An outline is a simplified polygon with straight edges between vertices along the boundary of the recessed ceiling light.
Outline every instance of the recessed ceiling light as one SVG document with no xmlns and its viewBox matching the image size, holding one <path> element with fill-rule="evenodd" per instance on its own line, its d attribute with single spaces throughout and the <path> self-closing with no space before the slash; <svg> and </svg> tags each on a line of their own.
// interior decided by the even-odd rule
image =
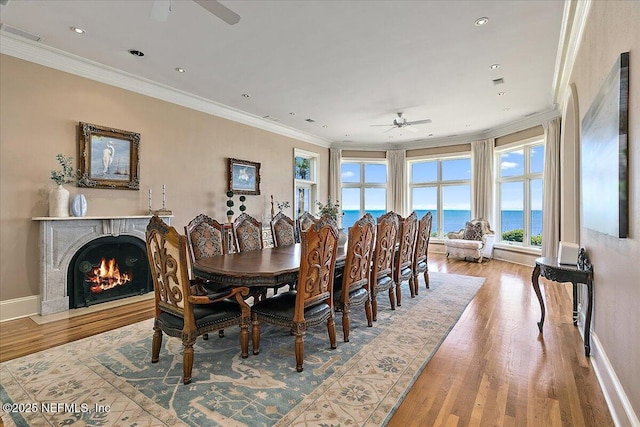
<svg viewBox="0 0 640 427">
<path fill-rule="evenodd" d="M 328 125 L 324 125 L 321 127 L 325 128 L 328 128 Z"/>
<path fill-rule="evenodd" d="M 138 50 L 132 49 L 128 51 L 131 54 L 135 56 L 141 57 L 144 56 L 144 53 Z"/>
<path fill-rule="evenodd" d="M 185 69 L 180 67 L 176 67 L 175 70 L 180 73 L 185 73 L 186 71 Z"/>
<path fill-rule="evenodd" d="M 291 116 L 295 116 L 297 114 L 295 112 L 291 112 L 289 113 Z"/>
<path fill-rule="evenodd" d="M 245 98 L 249 98 L 250 96 L 249 94 L 245 93 L 244 92 L 241 96 Z"/>
<path fill-rule="evenodd" d="M 509 108 L 504 108 L 503 111 L 509 111 Z"/>
<path fill-rule="evenodd" d="M 482 26 L 488 23 L 489 19 L 490 18 L 485 17 L 481 17 L 476 20 L 474 24 L 477 26 Z"/>
<path fill-rule="evenodd" d="M 78 34 L 84 34 L 86 31 L 84 29 L 77 27 L 71 26 L 70 29 L 71 30 Z"/>
<path fill-rule="evenodd" d="M 500 64 L 492 64 L 490 67 L 490 69 L 494 70 L 500 68 Z"/>
<path fill-rule="evenodd" d="M 345 137 L 349 137 L 350 135 L 349 134 L 345 134 Z"/>
<path fill-rule="evenodd" d="M 506 94 L 506 92 L 498 92 L 498 96 L 502 96 Z"/>
<path fill-rule="evenodd" d="M 429 137 L 431 137 L 435 134 L 429 133 L 431 134 L 428 134 Z"/>
</svg>

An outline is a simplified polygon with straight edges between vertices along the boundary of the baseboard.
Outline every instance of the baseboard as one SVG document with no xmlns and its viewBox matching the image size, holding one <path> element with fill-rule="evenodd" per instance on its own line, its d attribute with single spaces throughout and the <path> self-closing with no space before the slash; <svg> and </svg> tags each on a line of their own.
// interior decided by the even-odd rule
<svg viewBox="0 0 640 427">
<path fill-rule="evenodd" d="M 5 301 L 0 301 L 0 322 L 17 319 L 34 315 L 39 313 L 40 307 L 40 299 L 39 294 L 35 296 L 23 297 Z"/>
<path fill-rule="evenodd" d="M 624 390 L 596 334 L 591 332 L 591 362 L 603 393 L 615 425 L 620 427 L 627 426 L 634 427 L 640 426 L 640 422 L 638 416 L 634 411 Z"/>
</svg>

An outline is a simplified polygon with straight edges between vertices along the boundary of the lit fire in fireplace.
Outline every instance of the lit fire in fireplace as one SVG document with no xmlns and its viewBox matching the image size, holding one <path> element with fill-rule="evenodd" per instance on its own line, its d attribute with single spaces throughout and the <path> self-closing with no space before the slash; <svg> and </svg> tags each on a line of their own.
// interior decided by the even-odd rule
<svg viewBox="0 0 640 427">
<path fill-rule="evenodd" d="M 121 273 L 115 259 L 111 259 L 107 261 L 103 256 L 99 266 L 92 269 L 86 274 L 86 281 L 91 284 L 90 287 L 91 292 L 97 293 L 123 285 L 131 281 L 133 277 L 128 273 Z"/>
</svg>

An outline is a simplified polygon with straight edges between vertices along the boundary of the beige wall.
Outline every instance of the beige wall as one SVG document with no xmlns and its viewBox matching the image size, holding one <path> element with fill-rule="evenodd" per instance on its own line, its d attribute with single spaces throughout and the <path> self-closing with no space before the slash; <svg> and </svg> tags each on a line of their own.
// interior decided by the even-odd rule
<svg viewBox="0 0 640 427">
<path fill-rule="evenodd" d="M 167 206 L 174 214 L 173 224 L 181 229 L 191 219 L 200 213 L 205 213 L 221 221 L 225 220 L 226 157 L 261 162 L 262 196 L 247 196 L 247 213 L 260 217 L 269 210 L 269 194 L 278 200 L 293 200 L 292 167 L 293 147 L 320 153 L 321 183 L 327 182 L 328 149 L 144 96 L 1 54 L 0 62 L 0 301 L 39 295 L 39 227 L 31 218 L 48 214 L 48 192 L 54 185 L 49 178 L 50 170 L 58 168 L 55 156 L 59 153 L 73 156 L 77 162 L 77 126 L 80 121 L 141 133 L 140 191 L 78 188 L 67 184 L 72 195 L 82 191 L 88 202 L 88 215 L 140 215 L 148 212 L 148 188 L 153 187 L 153 209 L 161 208 L 162 183 L 167 185 Z M 320 200 L 326 198 L 327 185 L 321 185 Z"/>
<path fill-rule="evenodd" d="M 575 84 L 578 100 L 579 118 L 582 119 L 620 53 L 630 50 L 629 147 L 629 211 L 630 217 L 629 238 L 623 239 L 609 236 L 584 228 L 580 228 L 580 245 L 586 247 L 594 265 L 594 293 L 595 297 L 593 327 L 592 331 L 596 334 L 636 414 L 640 414 L 640 310 L 637 306 L 640 302 L 640 246 L 639 242 L 640 212 L 640 94 L 640 33 L 638 26 L 640 19 L 640 3 L 633 1 L 593 1 L 576 61 L 572 71 L 571 82 Z"/>
</svg>

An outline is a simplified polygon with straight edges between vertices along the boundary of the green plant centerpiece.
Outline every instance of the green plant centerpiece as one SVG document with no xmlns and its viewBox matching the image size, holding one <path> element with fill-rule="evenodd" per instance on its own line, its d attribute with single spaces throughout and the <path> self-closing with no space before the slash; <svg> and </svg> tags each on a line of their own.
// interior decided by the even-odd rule
<svg viewBox="0 0 640 427">
<path fill-rule="evenodd" d="M 347 238 L 346 234 L 341 226 L 341 220 L 338 224 L 338 217 L 344 214 L 340 209 L 340 205 L 338 201 L 333 201 L 329 197 L 326 204 L 321 204 L 323 203 L 317 201 L 316 203 L 318 207 L 319 215 L 327 215 L 334 219 L 339 228 L 339 232 L 338 247 L 343 248 L 346 243 Z"/>
<path fill-rule="evenodd" d="M 226 201 L 226 205 L 228 209 L 226 213 L 228 221 L 228 223 L 232 223 L 234 213 L 233 209 L 234 203 L 233 198 L 234 194 L 231 190 L 226 193 L 228 200 Z"/>
<path fill-rule="evenodd" d="M 60 166 L 60 170 L 51 170 L 51 180 L 59 186 L 68 183 L 76 182 L 78 175 L 78 171 L 72 167 L 73 158 L 69 156 L 67 158 L 62 154 L 57 154 L 56 158 Z"/>
</svg>

